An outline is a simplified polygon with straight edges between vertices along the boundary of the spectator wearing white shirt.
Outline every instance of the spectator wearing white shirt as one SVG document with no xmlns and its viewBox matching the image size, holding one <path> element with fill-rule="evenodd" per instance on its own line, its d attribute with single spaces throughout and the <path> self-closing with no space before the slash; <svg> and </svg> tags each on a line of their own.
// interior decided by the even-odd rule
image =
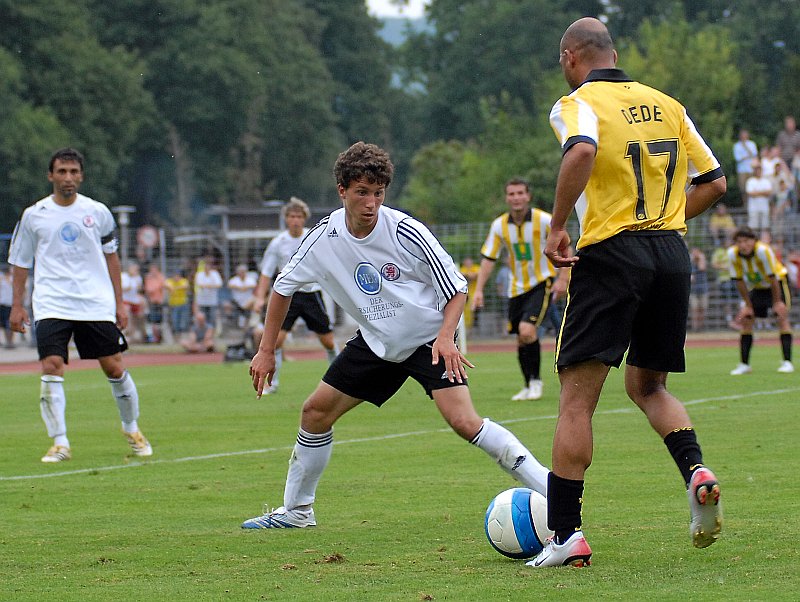
<svg viewBox="0 0 800 602">
<path fill-rule="evenodd" d="M 216 326 L 216 318 L 219 305 L 219 291 L 223 284 L 222 278 L 217 270 L 213 266 L 210 260 L 206 259 L 203 263 L 202 269 L 199 269 L 195 277 L 195 305 L 198 311 L 202 311 L 206 316 L 207 322 L 212 328 Z"/>
</svg>

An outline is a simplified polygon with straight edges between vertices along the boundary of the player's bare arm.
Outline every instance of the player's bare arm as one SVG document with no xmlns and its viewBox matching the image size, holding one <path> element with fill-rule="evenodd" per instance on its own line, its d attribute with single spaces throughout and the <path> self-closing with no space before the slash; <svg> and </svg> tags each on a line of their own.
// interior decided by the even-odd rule
<svg viewBox="0 0 800 602">
<path fill-rule="evenodd" d="M 485 285 L 494 267 L 495 261 L 494 261 L 485 257 L 481 259 L 479 271 L 476 282 L 476 287 L 472 299 L 470 300 L 471 306 L 473 310 L 484 307 L 484 292 Z"/>
<path fill-rule="evenodd" d="M 13 293 L 12 302 L 12 306 L 9 319 L 11 328 L 13 331 L 22 333 L 26 332 L 26 326 L 30 324 L 30 318 L 24 306 L 24 300 L 29 269 L 16 266 L 12 266 L 12 287 Z"/>
<path fill-rule="evenodd" d="M 260 313 L 266 302 L 267 294 L 269 290 L 271 282 L 270 278 L 261 274 L 258 279 L 257 285 L 253 293 L 253 296 L 255 300 L 253 306 L 253 310 Z"/>
<path fill-rule="evenodd" d="M 249 373 L 253 380 L 253 386 L 257 393 L 257 398 L 261 398 L 265 386 L 271 385 L 276 366 L 275 353 L 278 335 L 284 320 L 288 312 L 292 297 L 286 297 L 273 291 L 268 306 L 264 330 L 258 350 L 249 367 Z"/>
<path fill-rule="evenodd" d="M 588 183 L 594 163 L 596 150 L 593 144 L 582 142 L 574 144 L 565 154 L 560 167 L 551 222 L 551 230 L 548 236 L 545 248 L 545 254 L 556 267 L 568 267 L 578 262 L 578 257 L 571 253 L 570 238 L 565 229 L 567 221 L 575 206 L 578 199 Z"/>
<path fill-rule="evenodd" d="M 455 343 L 455 332 L 466 302 L 466 293 L 457 293 L 448 302 L 443 311 L 443 323 L 432 346 L 432 364 L 438 364 L 441 357 L 444 361 L 446 374 L 450 382 L 456 381 L 460 383 L 467 378 L 465 366 L 473 368 L 474 366 L 460 351 Z"/>
<path fill-rule="evenodd" d="M 712 181 L 690 186 L 686 193 L 686 204 L 685 217 L 687 220 L 703 213 L 717 201 L 727 190 L 727 181 L 724 175 Z"/>
<path fill-rule="evenodd" d="M 121 265 L 118 253 L 104 253 L 107 267 L 112 284 L 116 303 L 116 323 L 119 328 L 124 330 L 128 324 L 128 314 L 127 307 L 122 299 L 121 270 Z"/>
</svg>

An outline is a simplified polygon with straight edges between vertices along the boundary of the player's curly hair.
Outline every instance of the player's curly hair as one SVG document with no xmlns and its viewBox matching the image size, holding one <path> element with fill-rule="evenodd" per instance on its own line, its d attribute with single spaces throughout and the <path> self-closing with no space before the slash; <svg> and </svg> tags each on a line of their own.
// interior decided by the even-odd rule
<svg viewBox="0 0 800 602">
<path fill-rule="evenodd" d="M 344 152 L 340 153 L 335 163 L 333 172 L 337 183 L 345 188 L 349 187 L 350 183 L 363 178 L 372 184 L 378 183 L 388 187 L 392 180 L 394 167 L 386 151 L 375 145 L 359 141 Z"/>
<path fill-rule="evenodd" d="M 54 152 L 51 156 L 49 163 L 49 172 L 53 172 L 54 165 L 56 160 L 67 162 L 73 161 L 79 164 L 81 171 L 83 171 L 84 163 L 84 156 L 78 151 L 76 149 L 67 147 L 68 148 L 62 148 Z"/>
</svg>

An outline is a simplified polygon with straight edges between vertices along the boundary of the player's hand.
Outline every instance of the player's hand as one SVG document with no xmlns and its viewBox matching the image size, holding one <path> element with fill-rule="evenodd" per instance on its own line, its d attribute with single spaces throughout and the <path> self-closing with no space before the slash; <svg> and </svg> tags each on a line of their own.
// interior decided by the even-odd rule
<svg viewBox="0 0 800 602">
<path fill-rule="evenodd" d="M 271 386 L 276 366 L 275 355 L 274 351 L 270 352 L 259 350 L 252 360 L 249 367 L 249 373 L 252 379 L 254 388 L 257 394 L 257 398 L 261 398 L 263 391 L 266 386 Z"/>
<path fill-rule="evenodd" d="M 125 330 L 128 325 L 129 318 L 127 306 L 123 303 L 118 303 L 116 309 L 116 324 L 121 330 Z"/>
<path fill-rule="evenodd" d="M 467 367 L 474 368 L 474 366 L 460 351 L 452 338 L 441 338 L 437 337 L 432 346 L 432 364 L 437 365 L 443 360 L 445 374 L 450 383 L 454 382 L 463 383 L 467 378 L 465 366 Z"/>
<path fill-rule="evenodd" d="M 579 258 L 571 253 L 570 238 L 566 230 L 562 228 L 552 229 L 547 238 L 544 253 L 555 267 L 570 267 L 577 263 Z"/>
<path fill-rule="evenodd" d="M 473 311 L 480 308 L 484 307 L 484 298 L 483 291 L 476 289 L 473 294 L 471 301 L 471 307 Z"/>
<path fill-rule="evenodd" d="M 30 325 L 30 319 L 26 310 L 22 307 L 12 306 L 9 319 L 11 330 L 16 332 L 23 333 L 27 332 L 25 327 Z"/>
<path fill-rule="evenodd" d="M 736 321 L 740 322 L 745 319 L 754 319 L 754 312 L 753 308 L 747 305 L 744 305 L 737 314 Z"/>
</svg>

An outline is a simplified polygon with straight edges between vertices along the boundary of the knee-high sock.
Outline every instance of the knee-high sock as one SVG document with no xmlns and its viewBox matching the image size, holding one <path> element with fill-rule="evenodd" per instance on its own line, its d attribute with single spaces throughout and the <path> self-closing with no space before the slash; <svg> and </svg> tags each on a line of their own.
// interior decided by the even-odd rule
<svg viewBox="0 0 800 602">
<path fill-rule="evenodd" d="M 753 343 L 753 335 L 750 333 L 743 333 L 740 337 L 740 356 L 741 362 L 745 364 L 749 364 L 750 355 Z"/>
<path fill-rule="evenodd" d="M 119 379 L 108 379 L 119 411 L 123 430 L 130 433 L 138 431 L 139 402 L 138 393 L 134 382 L 127 369 Z"/>
<path fill-rule="evenodd" d="M 791 361 L 792 357 L 792 332 L 782 333 L 781 332 L 780 337 L 783 358 L 787 361 Z"/>
<path fill-rule="evenodd" d="M 541 345 L 538 339 L 532 343 L 518 346 L 518 359 L 525 383 L 527 387 L 530 379 L 540 379 L 541 355 Z"/>
<path fill-rule="evenodd" d="M 321 476 L 331 457 L 332 449 L 333 430 L 320 434 L 308 433 L 301 428 L 289 462 L 289 468 L 284 493 L 284 507 L 288 510 L 311 506 L 314 502 L 316 489 Z"/>
<path fill-rule="evenodd" d="M 272 379 L 272 386 L 277 387 L 279 384 L 279 376 L 282 365 L 283 359 L 282 347 L 275 350 L 275 372 Z"/>
<path fill-rule="evenodd" d="M 66 435 L 65 406 L 66 402 L 63 385 L 63 377 L 52 375 L 41 375 L 40 402 L 41 415 L 46 426 L 49 437 L 53 438 L 55 444 L 69 447 L 69 442 Z"/>
<path fill-rule="evenodd" d="M 494 459 L 503 469 L 529 488 L 534 490 L 543 495 L 547 496 L 547 482 L 549 470 L 541 464 L 533 454 L 508 430 L 487 418 L 483 418 L 483 424 L 478 432 L 470 442 L 484 451 Z"/>
</svg>

